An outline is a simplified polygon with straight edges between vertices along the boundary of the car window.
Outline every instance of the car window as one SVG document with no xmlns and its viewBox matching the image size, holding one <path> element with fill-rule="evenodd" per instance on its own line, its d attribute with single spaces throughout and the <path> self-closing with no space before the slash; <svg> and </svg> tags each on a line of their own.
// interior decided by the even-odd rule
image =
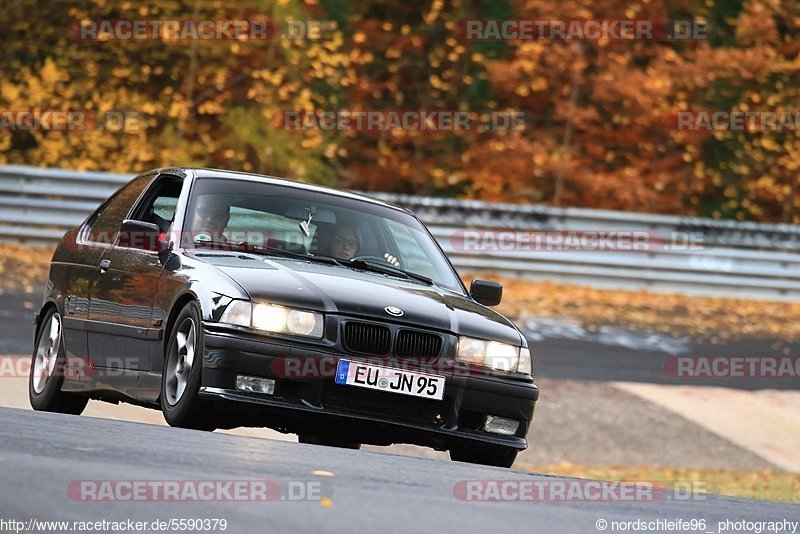
<svg viewBox="0 0 800 534">
<path fill-rule="evenodd" d="M 177 206 L 178 196 L 160 196 L 155 200 L 153 208 L 154 213 L 158 216 L 171 222 L 174 221 L 174 217 Z"/>
<path fill-rule="evenodd" d="M 158 225 L 162 232 L 168 232 L 174 220 L 175 213 L 183 182 L 180 178 L 169 176 L 162 176 L 152 186 L 134 212 L 133 218 Z"/>
<path fill-rule="evenodd" d="M 136 200 L 154 176 L 148 175 L 136 178 L 122 188 L 98 210 L 88 222 L 88 231 L 86 235 L 88 240 L 98 243 L 102 243 L 110 245 L 114 243 L 123 221 L 129 212 L 132 205 Z"/>
<path fill-rule="evenodd" d="M 185 246 L 190 247 L 194 244 L 223 242 L 240 244 L 265 245 L 303 254 L 334 257 L 341 260 L 363 259 L 431 278 L 437 285 L 462 293 L 463 286 L 446 258 L 419 220 L 404 211 L 374 203 L 302 188 L 243 180 L 202 178 L 196 180 L 187 209 L 186 227 L 184 231 Z"/>
</svg>

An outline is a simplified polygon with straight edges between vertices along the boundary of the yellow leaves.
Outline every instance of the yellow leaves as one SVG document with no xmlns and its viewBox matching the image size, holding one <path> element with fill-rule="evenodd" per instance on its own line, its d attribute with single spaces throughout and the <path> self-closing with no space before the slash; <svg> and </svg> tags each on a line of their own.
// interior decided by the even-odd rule
<svg viewBox="0 0 800 534">
<path fill-rule="evenodd" d="M 199 114 L 204 115 L 210 115 L 219 114 L 223 112 L 223 108 L 221 104 L 214 100 L 208 100 L 203 102 L 198 106 L 197 110 Z"/>
<path fill-rule="evenodd" d="M 363 44 L 366 40 L 366 35 L 362 32 L 359 31 L 354 34 L 352 38 L 355 43 L 359 44 Z"/>
<path fill-rule="evenodd" d="M 761 140 L 760 144 L 762 148 L 769 151 L 773 151 L 777 152 L 782 150 L 782 145 L 777 142 L 772 136 L 763 136 Z"/>
<path fill-rule="evenodd" d="M 132 67 L 123 67 L 115 67 L 112 71 L 113 76 L 120 78 L 127 78 L 133 74 L 134 68 Z"/>
<path fill-rule="evenodd" d="M 545 91 L 548 87 L 548 80 L 544 77 L 538 76 L 533 79 L 530 85 L 531 90 L 536 91 Z"/>
<path fill-rule="evenodd" d="M 171 103 L 169 107 L 168 114 L 171 118 L 186 117 L 188 114 L 188 107 L 184 101 L 178 101 L 176 100 Z"/>
<path fill-rule="evenodd" d="M 2 79 L 0 82 L 0 92 L 5 100 L 10 102 L 14 102 L 18 100 L 21 94 L 21 87 L 18 86 L 10 82 L 6 79 Z"/>
<path fill-rule="evenodd" d="M 436 74 L 432 74 L 429 78 L 429 82 L 432 87 L 436 89 L 442 90 L 446 90 L 451 86 L 445 82 Z"/>
<path fill-rule="evenodd" d="M 431 5 L 431 9 L 424 16 L 424 22 L 429 25 L 433 23 L 440 15 L 444 4 L 444 0 L 434 0 Z"/>
<path fill-rule="evenodd" d="M 55 63 L 51 58 L 47 58 L 44 64 L 40 70 L 40 76 L 46 87 L 53 88 L 57 82 L 70 80 L 67 72 L 59 69 Z"/>
</svg>

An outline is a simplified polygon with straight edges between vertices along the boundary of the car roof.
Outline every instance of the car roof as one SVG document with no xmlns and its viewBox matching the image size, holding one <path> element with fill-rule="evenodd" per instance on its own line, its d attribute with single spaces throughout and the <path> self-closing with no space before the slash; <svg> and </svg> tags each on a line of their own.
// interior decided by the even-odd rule
<svg viewBox="0 0 800 534">
<path fill-rule="evenodd" d="M 398 210 L 407 213 L 411 213 L 408 209 L 361 194 L 336 189 L 327 187 L 309 184 L 290 179 L 244 172 L 210 168 L 172 167 L 155 169 L 158 173 L 184 175 L 192 175 L 199 178 L 231 179 L 244 180 L 282 186 L 292 187 L 307 191 L 312 191 L 365 202 Z"/>
</svg>

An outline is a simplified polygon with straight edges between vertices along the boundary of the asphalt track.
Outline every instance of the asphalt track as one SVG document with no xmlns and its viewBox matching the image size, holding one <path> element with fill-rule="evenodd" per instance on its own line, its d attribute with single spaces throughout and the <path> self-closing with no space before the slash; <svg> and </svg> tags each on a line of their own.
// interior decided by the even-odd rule
<svg viewBox="0 0 800 534">
<path fill-rule="evenodd" d="M 472 465 L 170 428 L 150 425 L 2 408 L 0 414 L 0 481 L 3 489 L 0 504 L 0 519 L 76 521 L 151 521 L 187 518 L 227 519 L 227 532 L 318 532 L 535 532 L 596 533 L 598 519 L 608 521 L 607 532 L 614 532 L 611 521 L 706 520 L 706 532 L 717 532 L 717 521 L 761 521 L 800 520 L 800 506 L 709 495 L 677 496 L 671 493 L 654 501 L 635 500 L 596 502 L 558 500 L 547 502 L 472 502 L 456 498 L 460 480 L 498 480 L 554 482 L 575 480 Z M 91 480 L 161 481 L 166 480 L 254 480 L 271 480 L 280 484 L 315 481 L 325 499 L 295 501 L 276 499 L 266 502 L 205 502 L 126 501 L 86 502 L 67 492 L 71 482 Z"/>
</svg>

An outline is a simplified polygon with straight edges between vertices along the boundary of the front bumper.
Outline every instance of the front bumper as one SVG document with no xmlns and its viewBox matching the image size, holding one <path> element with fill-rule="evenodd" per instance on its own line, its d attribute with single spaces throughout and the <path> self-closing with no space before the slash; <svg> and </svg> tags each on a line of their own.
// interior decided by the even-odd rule
<svg viewBox="0 0 800 534">
<path fill-rule="evenodd" d="M 336 384 L 333 378 L 336 363 L 340 357 L 359 359 L 354 356 L 346 356 L 332 347 L 322 348 L 301 342 L 290 342 L 247 335 L 214 323 L 205 323 L 203 368 L 200 395 L 204 400 L 214 402 L 231 426 L 268 426 L 285 432 L 322 434 L 357 442 L 384 445 L 395 443 L 412 443 L 444 450 L 465 442 L 480 442 L 522 450 L 527 447 L 526 435 L 530 427 L 539 390 L 530 378 L 465 375 L 442 372 L 447 376 L 443 401 L 436 401 Z M 235 386 L 237 374 L 275 379 L 276 387 L 273 396 L 239 391 Z M 486 432 L 481 429 L 487 414 L 521 421 L 514 436 L 503 436 Z M 297 362 L 323 364 L 296 366 Z"/>
</svg>

